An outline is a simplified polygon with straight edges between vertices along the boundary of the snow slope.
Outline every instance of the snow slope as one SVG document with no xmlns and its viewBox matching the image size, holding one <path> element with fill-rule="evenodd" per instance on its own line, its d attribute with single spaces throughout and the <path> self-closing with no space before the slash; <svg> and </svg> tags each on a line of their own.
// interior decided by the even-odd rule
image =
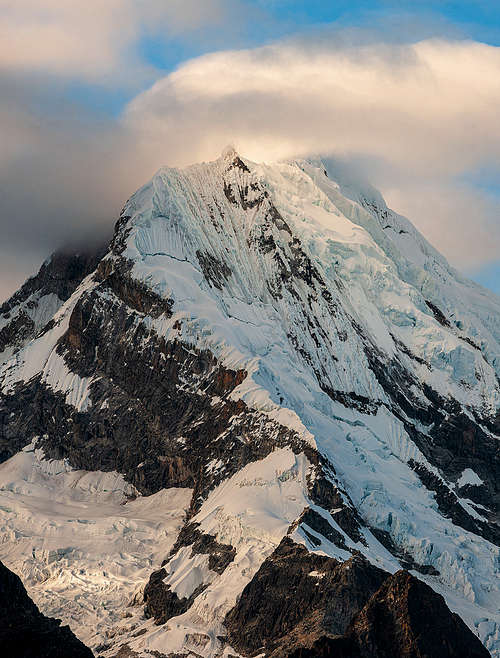
<svg viewBox="0 0 500 658">
<path fill-rule="evenodd" d="M 418 576 L 440 592 L 496 657 L 500 655 L 499 548 L 485 530 L 496 510 L 469 498 L 471 486 L 481 488 L 494 480 L 483 445 L 462 452 L 451 468 L 435 450 L 436 410 L 446 404 L 441 422 L 464 417 L 496 442 L 496 417 L 500 404 L 500 299 L 455 272 L 406 219 L 389 210 L 379 194 L 355 180 L 337 177 L 334 165 L 315 160 L 260 164 L 244 161 L 230 148 L 217 161 L 179 169 L 162 169 L 125 204 L 113 248 L 101 262 L 109 271 L 126 263 L 131 278 L 171 304 L 171 315 L 142 313 L 138 322 L 159 337 L 211 352 L 224 367 L 249 373 L 229 395 L 277 423 L 289 427 L 334 465 L 338 486 L 345 490 L 362 520 L 364 543 L 353 542 L 325 509 L 331 525 L 343 535 L 348 551 L 321 539 L 316 548 L 298 528 L 292 536 L 308 548 L 344 560 L 353 548 L 392 573 L 399 568 L 398 557 L 402 552 L 430 570 Z M 76 474 L 46 475 L 38 452 L 23 452 L 2 465 L 5 528 L 10 528 L 0 558 L 28 579 L 27 586 L 44 611 L 74 620 L 73 630 L 83 639 L 103 638 L 117 618 L 118 585 L 129 596 L 149 567 L 158 568 L 174 541 L 182 509 L 188 505 L 187 492 L 167 490 L 123 505 L 107 500 L 101 475 L 88 476 L 99 493 L 99 506 L 93 507 L 97 494 L 85 493 L 89 523 L 75 526 L 78 510 L 75 497 L 64 498 Z M 314 506 L 306 485 L 308 459 L 283 448 L 243 467 L 208 493 L 193 518 L 202 530 L 236 549 L 235 561 L 220 575 L 209 568 L 207 556 L 182 547 L 168 561 L 165 582 L 181 598 L 191 596 L 201 584 L 206 586 L 186 612 L 157 627 L 135 610 L 132 628 L 121 635 L 134 650 L 180 651 L 187 648 L 208 657 L 223 650 L 216 636 L 223 633 L 223 620 L 237 597 L 306 506 Z M 93 381 L 72 372 L 58 346 L 77 302 L 92 291 L 104 298 L 95 276 L 89 275 L 56 314 L 55 326 L 14 355 L 0 370 L 0 385 L 8 396 L 36 375 L 47 388 L 64 393 L 66 403 L 81 413 L 92 413 Z M 85 548 L 94 527 L 111 534 L 114 572 L 101 577 L 103 544 Z M 97 600 L 105 592 L 110 613 L 95 636 L 87 628 L 95 623 Z M 71 601 L 71 613 L 58 601 L 78 579 L 78 602 Z M 383 546 L 370 529 L 385 531 L 399 552 L 398 556 Z M 456 496 L 455 511 L 444 511 L 438 488 Z M 37 573 L 45 573 L 54 593 L 36 591 Z M 63 499 L 56 520 L 50 504 L 55 486 Z M 16 549 L 14 527 L 27 535 Z M 35 470 L 37 491 L 24 483 Z M 48 560 L 67 543 L 74 548 Z M 88 575 L 80 579 L 76 572 L 81 562 Z M 156 496 L 161 500 L 162 515 L 155 514 Z M 114 485 L 124 494 L 126 486 L 119 478 Z M 36 529 L 21 530 L 37 517 Z M 123 565 L 114 558 L 126 551 Z M 145 557 L 139 554 L 145 543 L 149 548 Z M 214 460 L 205 468 L 218 469 Z"/>
<path fill-rule="evenodd" d="M 64 461 L 46 461 L 42 452 L 30 445 L 0 466 L 0 560 L 7 562 L 22 579 L 35 603 L 50 616 L 62 617 L 88 646 L 94 648 L 109 643 L 109 638 L 118 632 L 120 623 L 130 630 L 132 625 L 124 615 L 127 606 L 140 590 L 152 567 L 168 553 L 182 524 L 191 493 L 190 489 L 165 489 L 150 497 L 135 497 L 134 488 L 117 473 L 75 471 Z"/>
</svg>

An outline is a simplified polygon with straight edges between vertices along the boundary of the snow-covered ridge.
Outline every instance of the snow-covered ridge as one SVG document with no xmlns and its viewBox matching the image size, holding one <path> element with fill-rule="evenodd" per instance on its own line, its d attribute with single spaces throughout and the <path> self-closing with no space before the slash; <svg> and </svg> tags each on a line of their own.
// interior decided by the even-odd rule
<svg viewBox="0 0 500 658">
<path fill-rule="evenodd" d="M 333 295 L 342 318 L 334 318 L 321 298 L 312 309 L 331 345 L 302 344 L 308 353 L 330 361 L 332 353 L 341 353 L 344 368 L 332 368 L 332 388 L 369 397 L 383 397 L 375 381 L 366 381 L 366 364 L 360 356 L 360 341 L 352 334 L 351 315 L 374 342 L 390 356 L 401 352 L 399 341 L 422 362 L 404 363 L 421 379 L 446 396 L 450 395 L 488 415 L 497 412 L 499 393 L 497 378 L 500 373 L 500 330 L 495 320 L 500 312 L 500 300 L 456 273 L 407 220 L 383 207 L 358 203 L 342 195 L 340 185 L 328 178 L 323 166 L 303 161 L 265 165 L 233 166 L 227 152 L 218 161 L 181 170 L 163 169 L 130 199 L 123 213 L 129 215 L 127 247 L 122 256 L 134 260 L 133 274 L 161 294 L 175 300 L 175 310 L 209 330 L 211 344 L 224 344 L 252 358 L 287 343 L 299 320 L 303 301 L 275 298 L 270 290 L 278 278 L 275 255 L 255 248 L 257 239 L 274 239 L 280 249 L 291 240 L 284 227 L 270 227 L 269 210 L 274 206 L 298 238 Z M 203 254 L 207 254 L 224 268 L 216 286 L 204 277 Z M 446 324 L 439 323 L 434 308 L 442 312 Z M 244 193 L 244 202 L 231 202 L 233 192 L 239 199 Z"/>
<path fill-rule="evenodd" d="M 82 282 L 68 301 L 61 305 L 52 317 L 52 326 L 34 340 L 30 342 L 22 349 L 18 351 L 0 367 L 0 387 L 5 392 L 12 392 L 19 382 L 27 382 L 33 377 L 40 375 L 43 382 L 52 389 L 64 392 L 68 403 L 83 411 L 87 409 L 90 403 L 88 387 L 90 382 L 80 378 L 77 374 L 70 372 L 64 361 L 56 352 L 57 343 L 67 330 L 71 313 L 80 296 L 95 285 L 92 275 L 88 275 Z"/>
<path fill-rule="evenodd" d="M 96 267 L 98 261 L 104 254 L 103 247 L 81 252 L 63 249 L 53 254 L 43 263 L 38 273 L 29 278 L 17 292 L 0 306 L 0 363 L 4 362 L 43 329 L 69 297 L 84 277 Z"/>
<path fill-rule="evenodd" d="M 124 633 L 133 650 L 182 651 L 194 634 L 207 633 L 207 645 L 195 650 L 205 657 L 217 655 L 224 617 L 246 585 L 307 506 L 316 510 L 343 539 L 341 547 L 321 537 L 321 533 L 300 524 L 290 536 L 310 549 L 344 561 L 355 548 L 376 565 L 395 572 L 402 554 L 427 570 L 421 577 L 444 596 L 495 655 L 499 655 L 498 572 L 499 549 L 486 531 L 494 527 L 495 499 L 483 493 L 492 491 L 494 474 L 487 451 L 494 444 L 500 391 L 500 300 L 456 273 L 407 220 L 388 209 L 380 195 L 354 179 L 338 178 L 332 163 L 306 160 L 265 164 L 248 162 L 229 149 L 216 162 L 160 171 L 126 203 L 113 244 L 98 275 L 89 275 L 55 315 L 54 324 L 0 367 L 0 386 L 7 397 L 38 375 L 41 388 L 62 393 L 67 406 L 84 415 L 99 414 L 110 402 L 94 405 L 92 395 L 100 379 L 77 374 L 78 348 L 58 348 L 81 301 L 91 299 L 93 314 L 106 306 L 123 310 L 124 302 L 106 283 L 104 272 L 120 272 L 168 302 L 169 313 L 152 313 L 127 307 L 121 316 L 134 352 L 140 355 L 152 335 L 193 355 L 204 350 L 227 368 L 246 373 L 227 399 L 241 401 L 273 422 L 294 429 L 308 447 L 319 452 L 335 469 L 336 484 L 348 494 L 363 523 L 360 542 L 355 543 L 334 519 L 340 509 L 324 510 L 308 496 L 312 466 L 305 456 L 284 447 L 248 464 L 207 492 L 192 520 L 202 532 L 235 549 L 235 558 L 222 574 L 210 569 L 208 553 L 196 553 L 183 545 L 167 562 L 164 583 L 181 599 L 204 587 L 185 613 L 156 628 L 150 619 Z M 218 472 L 232 455 L 221 454 L 204 465 L 205 472 Z M 182 371 L 181 388 L 192 391 L 199 380 Z M 23 498 L 23 514 L 27 519 L 37 506 Z M 164 556 L 154 549 L 151 570 L 158 569 Z M 190 442 L 176 436 L 179 459 Z M 221 396 L 210 395 L 210 408 L 222 406 Z M 388 536 L 394 548 L 384 546 L 376 537 Z M 233 416 L 224 431 L 230 433 L 238 418 Z M 30 495 L 23 483 L 16 495 Z M 252 441 L 252 437 L 235 436 L 238 442 Z M 137 533 L 125 523 L 129 537 Z"/>
<path fill-rule="evenodd" d="M 472 626 L 477 624 L 500 591 L 494 576 L 499 549 L 443 519 L 429 493 L 406 465 L 414 459 L 431 471 L 437 470 L 421 453 L 401 422 L 387 411 L 392 405 L 366 358 L 364 336 L 388 358 L 396 358 L 417 381 L 483 415 L 493 417 L 499 408 L 500 300 L 456 273 L 406 219 L 389 210 L 379 195 L 365 196 L 364 189 L 356 190 L 356 181 L 349 181 L 349 196 L 343 193 L 347 185 L 331 179 L 323 163 L 301 161 L 256 165 L 227 152 L 218 161 L 181 170 L 162 169 L 126 206 L 128 236 L 123 257 L 133 260 L 133 275 L 173 301 L 174 319 L 182 319 L 182 337 L 195 344 L 207 346 L 233 366 L 236 352 L 239 366 L 251 365 L 253 394 L 245 400 L 266 409 L 267 399 L 294 412 L 334 464 L 363 518 L 385 531 L 418 562 L 433 565 L 442 576 L 430 579 Z M 279 282 L 288 275 L 296 238 L 319 275 L 315 282 L 295 276 L 293 292 Z M 320 386 L 384 403 L 375 416 L 347 409 L 318 390 Z M 311 288 L 320 291 L 320 278 L 331 295 L 331 304 L 319 293 L 311 300 Z M 208 254 L 217 266 L 207 274 L 201 254 Z M 415 399 L 424 399 L 421 389 L 412 385 Z M 269 208 L 276 208 L 279 218 L 273 223 Z M 487 636 L 493 648 L 498 630 Z M 312 321 L 304 322 L 304 308 Z"/>
</svg>

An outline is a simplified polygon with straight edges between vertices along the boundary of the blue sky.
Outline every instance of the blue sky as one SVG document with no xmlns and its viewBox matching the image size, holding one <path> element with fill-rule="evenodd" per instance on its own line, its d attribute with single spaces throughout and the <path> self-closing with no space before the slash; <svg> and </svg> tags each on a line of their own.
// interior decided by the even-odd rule
<svg viewBox="0 0 500 658">
<path fill-rule="evenodd" d="M 476 40 L 500 46 L 500 3 L 496 2 L 411 1 L 401 0 L 397 2 L 387 0 L 358 2 L 342 0 L 246 0 L 241 3 L 244 8 L 237 23 L 227 30 L 218 23 L 199 26 L 181 33 L 167 35 L 163 32 L 146 31 L 136 45 L 139 53 L 153 68 L 147 81 L 152 83 L 157 76 L 171 71 L 187 60 L 218 50 L 251 48 L 296 35 L 322 31 L 326 28 L 368 30 L 387 39 L 402 40 L 446 36 Z M 71 83 L 65 82 L 64 94 L 79 103 L 87 105 L 100 112 L 119 114 L 128 101 L 141 89 L 146 80 L 141 80 L 124 88 L 120 85 L 92 84 L 76 80 Z"/>
<path fill-rule="evenodd" d="M 254 46 L 305 31 L 333 25 L 365 29 L 377 26 L 382 30 L 394 25 L 399 27 L 392 38 L 405 38 L 409 35 L 418 38 L 424 38 L 428 36 L 453 35 L 500 45 L 500 4 L 496 2 L 434 2 L 422 0 L 392 2 L 383 0 L 358 2 L 346 1 L 308 0 L 254 0 L 245 4 L 263 12 L 249 13 L 247 22 L 232 33 L 224 33 L 222 40 L 217 28 L 210 30 L 200 41 L 180 38 L 167 41 L 160 36 L 156 38 L 145 38 L 142 47 L 145 57 L 156 66 L 165 70 L 170 70 L 186 59 L 208 52 L 214 48 L 233 48 Z"/>
<path fill-rule="evenodd" d="M 229 42 L 224 47 L 246 47 L 293 34 L 308 29 L 320 28 L 333 23 L 347 27 L 369 28 L 376 24 L 383 30 L 384 23 L 401 25 L 402 38 L 416 28 L 419 38 L 430 36 L 452 35 L 486 42 L 495 45 L 500 45 L 500 2 L 464 2 L 400 1 L 330 2 L 323 0 L 258 0 L 250 4 L 263 8 L 271 14 L 274 20 L 273 31 L 260 29 L 260 21 L 251 22 L 242 33 L 229 38 Z M 203 44 L 179 41 L 167 43 L 160 39 L 144 40 L 143 53 L 154 65 L 166 70 L 174 68 L 184 60 L 207 52 L 210 42 Z M 478 282 L 500 294 L 500 257 L 498 263 L 493 263 L 468 271 Z M 491 171 L 470 172 L 469 181 L 492 195 L 500 196 L 500 171 Z"/>
<path fill-rule="evenodd" d="M 457 267 L 500 294 L 500 219 L 500 135 L 492 118 L 498 104 L 496 65 L 499 50 L 480 46 L 500 47 L 500 2 L 486 2 L 266 0 L 106 0 L 96 7 L 82 0 L 26 0 L 22 3 L 0 3 L 0 22 L 4 34 L 0 49 L 0 124 L 9 142 L 0 157 L 0 229 L 6 238 L 0 248 L 0 298 L 10 293 L 51 249 L 74 236 L 84 238 L 108 225 L 125 198 L 162 164 L 175 164 L 210 155 L 227 136 L 251 151 L 255 140 L 271 154 L 287 155 L 295 140 L 302 153 L 324 143 L 328 151 L 350 155 L 397 209 L 407 215 Z M 436 94 L 431 82 L 406 90 L 426 117 L 421 123 L 418 110 L 396 104 L 387 107 L 387 116 L 394 114 L 395 131 L 384 120 L 383 101 L 371 85 L 359 90 L 374 133 L 381 133 L 378 141 L 366 132 L 366 153 L 356 137 L 364 131 L 362 112 L 350 125 L 348 111 L 335 105 L 333 92 L 321 96 L 321 84 L 310 90 L 313 120 L 304 123 L 302 68 L 311 66 L 311 79 L 325 78 L 325 89 L 339 89 L 329 70 L 343 60 L 349 65 L 339 76 L 354 76 L 358 47 L 368 74 L 382 86 L 392 77 L 402 75 L 402 84 L 415 73 L 412 62 L 419 59 L 420 77 L 429 70 L 442 88 L 444 106 L 428 110 Z M 250 101 L 238 81 L 238 66 L 256 87 Z M 318 109 L 323 104 L 339 126 L 337 137 Z M 259 85 L 272 68 L 277 90 Z M 207 69 L 206 88 L 193 86 L 193 71 L 201 79 Z M 466 95 L 461 116 L 462 97 L 454 92 L 455 76 Z M 416 51 L 411 44 L 422 41 L 432 45 Z M 194 101 L 184 102 L 186 85 Z M 275 124 L 272 117 L 279 113 L 286 120 Z M 299 86 L 290 91 L 287 77 Z M 205 138 L 209 132 L 218 133 L 211 142 Z M 457 53 L 456 71 L 453 67 L 454 47 Z M 370 46 L 377 64 L 370 62 Z M 219 83 L 227 75 L 227 88 Z M 231 53 L 245 49 L 246 56 Z M 308 140 L 307 130 L 317 132 Z"/>
</svg>

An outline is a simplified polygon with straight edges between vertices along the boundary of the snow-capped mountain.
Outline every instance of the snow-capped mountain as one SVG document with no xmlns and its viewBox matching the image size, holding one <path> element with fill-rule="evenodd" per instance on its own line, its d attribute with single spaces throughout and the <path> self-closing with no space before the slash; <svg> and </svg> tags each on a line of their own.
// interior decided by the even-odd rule
<svg viewBox="0 0 500 658">
<path fill-rule="evenodd" d="M 102 656 L 232 655 L 483 656 L 500 656 L 499 569 L 500 299 L 456 273 L 407 220 L 389 209 L 378 192 L 337 170 L 335 164 L 314 159 L 255 165 L 228 148 L 218 160 L 182 169 L 162 169 L 125 204 L 108 251 L 79 257 L 64 286 L 48 285 L 46 272 L 54 258 L 0 309 L 0 456 L 0 521 L 3 533 L 0 558 L 20 576 L 43 613 L 59 616 L 92 649 Z"/>
</svg>

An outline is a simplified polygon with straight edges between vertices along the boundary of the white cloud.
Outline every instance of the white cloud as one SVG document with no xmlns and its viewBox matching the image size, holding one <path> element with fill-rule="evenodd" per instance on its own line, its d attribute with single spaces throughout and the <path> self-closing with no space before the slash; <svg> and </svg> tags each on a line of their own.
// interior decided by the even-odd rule
<svg viewBox="0 0 500 658">
<path fill-rule="evenodd" d="M 442 178 L 420 178 L 406 179 L 395 185 L 387 177 L 384 181 L 384 193 L 388 204 L 411 219 L 433 245 L 441 251 L 457 267 L 465 273 L 473 272 L 485 264 L 500 261 L 500 204 L 497 199 L 486 196 L 472 186 L 462 184 Z"/>
<path fill-rule="evenodd" d="M 110 0 L 100 3 L 77 0 L 24 0 L 20 2 L 9 0 L 0 0 L 0 65 L 4 70 L 45 71 L 57 74 L 67 74 L 87 76 L 101 75 L 114 68 L 121 54 L 121 48 L 134 37 L 135 28 L 130 22 L 128 1 L 124 0 Z"/>
<path fill-rule="evenodd" d="M 152 34 L 161 34 L 165 37 L 187 33 L 212 26 L 222 25 L 229 20 L 234 20 L 241 10 L 240 0 L 10 0 L 0 0 L 0 70 L 8 71 L 41 72 L 87 79 L 107 79 L 112 74 L 124 79 L 132 74 L 131 68 L 139 70 L 144 66 L 136 49 L 140 39 Z"/>
<path fill-rule="evenodd" d="M 133 0 L 111 0 L 102 4 L 101 29 L 86 37 L 95 18 L 81 0 L 69 0 L 58 13 L 60 2 L 27 0 L 19 4 L 0 0 L 0 8 L 11 11 L 7 27 L 11 30 L 16 11 L 39 22 L 42 3 L 63 33 L 69 30 L 74 51 L 65 62 L 65 40 L 44 46 L 42 25 L 32 53 L 24 52 L 17 40 L 17 58 L 6 65 L 1 50 L 7 48 L 0 37 L 0 59 L 15 78 L 0 96 L 0 128 L 6 137 L 0 156 L 0 185 L 2 192 L 0 234 L 9 251 L 40 252 L 40 260 L 62 240 L 93 234 L 101 223 L 110 227 L 123 201 L 162 165 L 180 165 L 216 157 L 227 143 L 233 143 L 245 157 L 268 160 L 316 152 L 331 153 L 354 161 L 372 183 L 382 189 L 395 209 L 409 216 L 453 263 L 464 269 L 496 259 L 500 249 L 499 204 L 472 187 L 456 182 L 468 171 L 500 159 L 500 125 L 496 116 L 500 103 L 500 48 L 469 41 L 426 40 L 415 44 L 374 43 L 352 47 L 336 33 L 331 40 L 308 38 L 247 50 L 218 52 L 189 61 L 132 100 L 121 118 L 103 120 L 88 112 L 48 102 L 50 87 L 40 103 L 29 84 L 19 91 L 17 67 L 51 69 L 96 77 L 117 67 L 127 74 L 122 46 L 139 32 L 137 20 L 131 16 Z M 196 12 L 197 2 L 176 1 L 144 0 L 151 10 L 148 15 L 157 30 L 198 30 L 201 20 L 226 21 L 228 0 L 208 0 L 211 18 Z M 107 57 L 83 62 L 85 51 L 93 48 Z M 11 288 L 4 273 L 0 277 L 0 297 L 5 297 Z M 38 84 L 43 89 L 45 79 L 40 73 Z M 120 38 L 110 38 L 124 27 Z"/>
<path fill-rule="evenodd" d="M 303 40 L 249 50 L 215 53 L 190 61 L 137 97 L 129 106 L 124 117 L 128 130 L 135 134 L 134 143 L 147 161 L 181 164 L 212 157 L 228 142 L 235 143 L 241 152 L 254 160 L 271 159 L 315 152 L 330 152 L 365 161 L 365 174 L 386 193 L 398 209 L 404 209 L 451 260 L 465 268 L 495 257 L 500 246 L 499 207 L 472 189 L 453 182 L 465 172 L 498 159 L 500 151 L 500 123 L 497 116 L 500 103 L 500 48 L 469 41 L 428 40 L 413 44 L 373 44 L 356 48 L 312 43 Z M 471 249 L 471 237 L 476 236 L 476 249 Z"/>
<path fill-rule="evenodd" d="M 250 50 L 215 53 L 190 61 L 136 98 L 128 108 L 127 119 L 138 129 L 159 138 L 172 138 L 173 124 L 194 130 L 196 137 L 190 140 L 210 152 L 213 143 L 235 136 L 244 151 L 255 157 L 269 157 L 269 151 L 285 156 L 300 151 L 333 149 L 338 152 L 379 156 L 425 171 L 461 171 L 488 157 L 498 157 L 500 142 L 500 125 L 497 112 L 500 100 L 500 48 L 472 42 L 425 41 L 411 45 L 373 45 L 356 49 L 316 48 L 312 46 L 285 44 Z M 206 126 L 213 128 L 207 136 Z"/>
</svg>

